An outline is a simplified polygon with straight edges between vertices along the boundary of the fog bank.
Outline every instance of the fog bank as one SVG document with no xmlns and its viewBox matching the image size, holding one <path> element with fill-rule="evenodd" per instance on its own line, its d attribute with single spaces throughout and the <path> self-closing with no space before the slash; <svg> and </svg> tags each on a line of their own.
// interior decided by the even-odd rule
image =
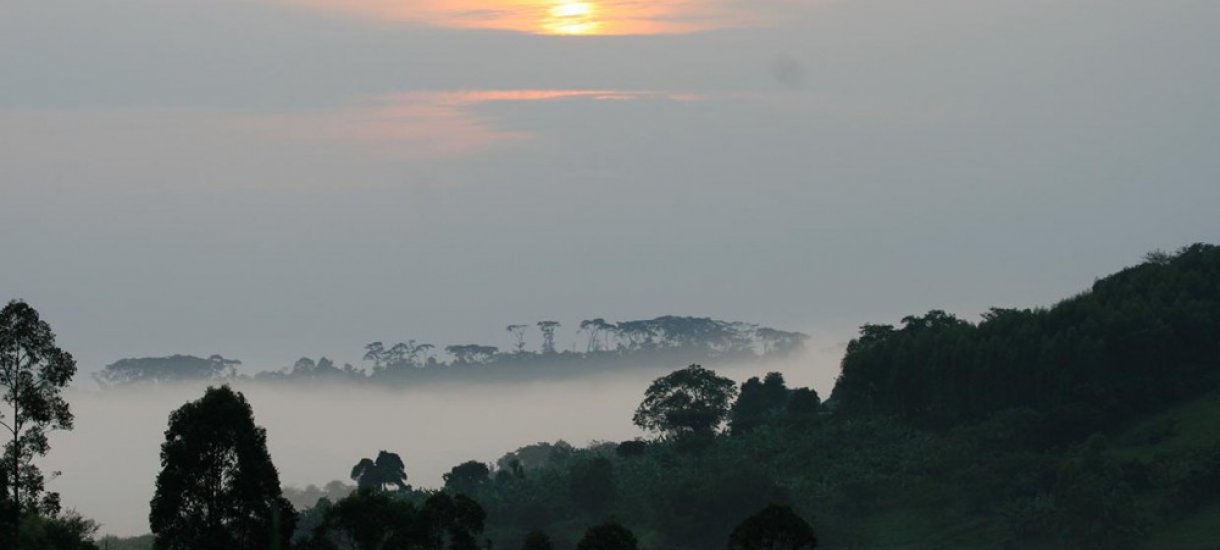
<svg viewBox="0 0 1220 550">
<path fill-rule="evenodd" d="M 398 452 L 407 464 L 408 484 L 435 488 L 442 484 L 441 475 L 465 460 L 491 461 L 525 444 L 563 439 L 579 447 L 595 440 L 623 440 L 646 435 L 631 423 L 631 416 L 650 380 L 685 365 L 666 365 L 653 368 L 633 368 L 576 379 L 496 384 L 436 383 L 415 387 L 385 389 L 342 384 L 323 386 L 275 386 L 257 383 L 236 383 L 252 404 L 257 424 L 267 429 L 269 449 L 284 485 L 300 487 L 346 478 L 352 466 L 362 457 L 373 457 L 381 449 Z M 62 475 L 48 484 L 49 490 L 60 491 L 64 504 L 101 523 L 103 533 L 125 536 L 148 532 L 147 513 L 159 466 L 159 450 L 171 411 L 202 395 L 203 385 L 179 386 L 98 391 L 73 390 L 67 395 L 77 419 L 74 431 L 52 434 L 52 452 L 39 465 L 46 471 L 62 470 Z M 739 381 L 771 371 L 783 371 L 791 386 L 813 385 L 823 397 L 828 395 L 837 369 L 838 353 L 834 346 L 813 346 L 814 353 L 785 362 L 713 367 L 719 373 Z"/>
</svg>

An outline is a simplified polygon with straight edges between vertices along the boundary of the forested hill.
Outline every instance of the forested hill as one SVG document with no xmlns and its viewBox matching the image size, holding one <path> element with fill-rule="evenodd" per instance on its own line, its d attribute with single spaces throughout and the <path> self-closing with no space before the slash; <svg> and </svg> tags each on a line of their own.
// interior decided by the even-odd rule
<svg viewBox="0 0 1220 550">
<path fill-rule="evenodd" d="M 895 415 L 921 424 L 944 426 L 981 418 L 1005 409 L 1028 409 L 1053 417 L 1076 437 L 1214 385 L 1220 370 L 1220 246 L 1196 244 L 1174 254 L 1150 253 L 1146 262 L 1097 281 L 1090 290 L 1046 309 L 993 309 L 976 325 L 940 311 L 904 318 L 900 326 L 866 325 L 848 347 L 831 401 L 845 414 L 876 413 Z"/>
<path fill-rule="evenodd" d="M 993 310 L 976 324 L 939 311 L 904 319 L 900 326 L 867 325 L 849 346 L 832 399 L 823 403 L 811 388 L 789 388 L 779 372 L 737 383 L 697 364 L 674 371 L 641 390 L 642 401 L 631 420 L 652 437 L 574 447 L 562 442 L 526 445 L 489 464 L 483 456 L 455 465 L 438 491 L 405 484 L 411 466 L 410 441 L 401 442 L 403 455 L 386 451 L 356 463 L 350 476 L 364 488 L 354 493 L 342 483 L 293 492 L 300 510 L 292 547 L 313 550 L 348 548 L 347 540 L 374 540 L 363 548 L 414 548 L 376 543 L 411 533 L 432 502 L 454 497 L 476 509 L 478 543 L 495 548 L 681 550 L 782 548 L 792 550 L 825 549 L 1135 549 L 1216 550 L 1220 526 L 1220 247 L 1199 244 L 1171 254 L 1152 253 L 1144 263 L 1097 281 L 1089 291 L 1045 309 Z M 617 546 L 596 543 L 608 524 L 623 536 Z M 383 517 L 378 510 L 398 510 L 404 520 L 363 520 Z M 353 457 L 371 456 L 373 449 L 351 449 Z M 384 483 L 386 470 L 401 482 Z"/>
<path fill-rule="evenodd" d="M 477 483 L 451 487 L 472 494 L 488 511 L 488 537 L 499 547 L 515 548 L 530 529 L 544 529 L 562 549 L 572 547 L 587 527 L 611 516 L 633 529 L 647 549 L 721 549 L 733 528 L 767 503 L 788 504 L 814 527 L 822 548 L 1150 548 L 1214 550 L 1220 531 L 1220 254 L 1217 246 L 1193 245 L 1173 254 L 1151 253 L 1146 262 L 1097 281 L 1090 290 L 1046 309 L 993 310 L 975 324 L 939 311 L 903 320 L 900 326 L 868 325 L 850 345 L 832 399 L 820 405 L 811 390 L 786 388 L 780 374 L 741 383 L 736 401 L 726 408 L 699 399 L 663 413 L 669 421 L 716 412 L 728 416 L 724 429 L 661 431 L 656 439 L 577 449 L 555 447 L 540 463 L 523 470 L 512 466 L 511 454 L 483 472 Z M 650 386 L 636 418 L 650 410 L 656 388 L 671 388 L 684 373 L 676 372 Z M 708 383 L 689 395 L 716 394 Z"/>
</svg>

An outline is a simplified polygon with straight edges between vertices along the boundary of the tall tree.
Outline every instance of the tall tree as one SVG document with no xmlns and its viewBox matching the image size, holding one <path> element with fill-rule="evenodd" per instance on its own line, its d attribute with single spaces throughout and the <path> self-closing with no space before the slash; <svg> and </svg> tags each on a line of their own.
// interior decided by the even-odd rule
<svg viewBox="0 0 1220 550">
<path fill-rule="evenodd" d="M 579 330 L 588 336 L 587 352 L 594 352 L 604 350 L 605 337 L 615 326 L 607 322 L 602 318 L 595 319 L 582 321 L 579 326 Z"/>
<path fill-rule="evenodd" d="M 151 502 L 150 523 L 157 550 L 203 550 L 221 548 L 286 548 L 296 523 L 296 512 L 282 494 L 277 471 L 267 451 L 265 429 L 254 425 L 252 408 L 243 395 L 226 386 L 217 388 L 209 387 L 201 399 L 186 404 L 172 413 L 161 450 L 162 469 L 157 477 L 155 494 Z"/>
<path fill-rule="evenodd" d="M 525 344 L 525 332 L 528 328 L 528 325 L 520 324 L 513 324 L 505 327 L 505 330 L 511 334 L 515 341 L 515 349 L 516 353 L 523 353 Z"/>
<path fill-rule="evenodd" d="M 33 308 L 21 301 L 11 301 L 0 313 L 0 385 L 3 389 L 4 410 L 0 412 L 0 423 L 8 432 L 8 440 L 4 448 L 4 472 L 9 497 L 16 507 L 13 528 L 16 540 L 20 540 L 20 511 L 37 508 L 45 479 L 33 461 L 35 457 L 45 455 L 49 449 L 47 431 L 72 428 L 73 416 L 61 393 L 76 371 L 76 364 L 71 355 L 56 346 L 54 333 Z M 51 493 L 43 501 L 48 507 L 57 507 L 58 497 Z"/>
<path fill-rule="evenodd" d="M 732 380 L 718 376 L 715 372 L 696 364 L 692 365 L 655 380 L 646 391 L 644 400 L 637 409 L 633 418 L 634 423 L 641 428 L 671 436 L 676 436 L 691 433 L 712 433 L 725 421 L 729 411 L 729 405 L 737 393 L 736 385 Z"/>
<path fill-rule="evenodd" d="M 389 487 L 395 487 L 399 490 L 406 490 L 410 487 L 405 483 L 407 476 L 404 463 L 398 454 L 381 450 L 375 460 L 367 458 L 360 460 L 353 468 L 351 472 L 351 479 L 357 482 L 359 487 L 366 487 L 381 491 Z"/>
<path fill-rule="evenodd" d="M 543 337 L 543 342 L 541 350 L 543 354 L 552 354 L 556 352 L 554 338 L 556 329 L 560 326 L 560 322 L 546 320 L 536 323 L 542 333 Z"/>
<path fill-rule="evenodd" d="M 386 361 L 386 357 L 387 351 L 382 342 L 379 341 L 370 343 L 365 346 L 366 352 L 362 359 L 373 362 L 373 368 L 374 372 L 378 372 L 384 368 Z"/>
</svg>

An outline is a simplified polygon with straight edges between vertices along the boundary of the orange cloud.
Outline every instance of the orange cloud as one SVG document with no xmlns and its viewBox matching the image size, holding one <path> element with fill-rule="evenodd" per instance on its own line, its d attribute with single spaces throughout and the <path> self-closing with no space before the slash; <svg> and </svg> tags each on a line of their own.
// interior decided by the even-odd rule
<svg viewBox="0 0 1220 550">
<path fill-rule="evenodd" d="M 394 156 L 423 159 L 434 159 L 455 157 L 485 148 L 493 144 L 527 140 L 533 136 L 526 132 L 498 128 L 492 119 L 475 112 L 475 106 L 486 103 L 564 100 L 614 100 L 661 99 L 676 101 L 688 101 L 702 99 L 699 95 L 629 91 L 593 90 L 519 89 L 425 92 L 410 92 L 383 96 L 367 104 L 325 113 L 305 114 L 264 115 L 243 118 L 236 123 L 243 127 L 294 139 L 331 141 L 364 144 Z"/>
<path fill-rule="evenodd" d="M 414 22 L 443 27 L 507 30 L 539 34 L 576 35 L 611 35 L 688 33 L 720 28 L 758 25 L 765 21 L 761 13 L 741 8 L 742 4 L 716 0 L 483 0 L 275 0 L 316 8 L 353 13 L 386 21 Z"/>
</svg>

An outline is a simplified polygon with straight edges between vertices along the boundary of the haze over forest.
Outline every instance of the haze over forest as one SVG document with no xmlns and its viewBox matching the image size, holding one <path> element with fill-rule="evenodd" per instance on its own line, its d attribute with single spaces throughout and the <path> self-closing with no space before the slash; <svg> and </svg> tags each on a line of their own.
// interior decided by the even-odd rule
<svg viewBox="0 0 1220 550">
<path fill-rule="evenodd" d="M 23 417 L 0 406 L 15 447 L 12 471 L 37 466 L 48 478 L 0 475 L 0 547 L 22 531 L 44 544 L 61 527 L 128 537 L 169 531 L 149 516 L 175 517 L 157 482 L 167 435 L 231 416 L 263 476 L 259 512 L 278 528 L 292 527 L 278 494 L 308 495 L 291 536 L 247 526 L 246 535 L 321 550 L 360 535 L 406 547 L 422 535 L 515 548 L 535 528 L 565 550 L 617 517 L 645 549 L 701 549 L 778 524 L 818 533 L 823 547 L 997 547 L 1035 542 L 1074 548 L 1118 533 L 1152 547 L 1194 548 L 1220 521 L 1220 504 L 1190 489 L 1217 487 L 1213 365 L 1215 245 L 1220 239 L 1220 2 L 1205 0 L 309 0 L 5 0 L 0 12 L 0 306 L 0 389 L 51 392 Z M 398 534 L 339 526 L 362 505 L 398 515 Z M 338 480 L 365 489 L 320 503 L 305 488 Z M 645 402 L 686 383 L 699 389 L 652 412 L 640 415 Z M 1120 495 L 1103 523 L 1086 512 L 1108 490 Z M 543 458 L 527 466 L 497 460 L 525 446 Z M 375 480 L 402 459 L 409 486 Z M 385 460 L 363 476 L 352 469 L 364 458 Z M 487 523 L 452 520 L 478 507 Z M 17 373 L 45 365 L 39 383 Z"/>
</svg>

